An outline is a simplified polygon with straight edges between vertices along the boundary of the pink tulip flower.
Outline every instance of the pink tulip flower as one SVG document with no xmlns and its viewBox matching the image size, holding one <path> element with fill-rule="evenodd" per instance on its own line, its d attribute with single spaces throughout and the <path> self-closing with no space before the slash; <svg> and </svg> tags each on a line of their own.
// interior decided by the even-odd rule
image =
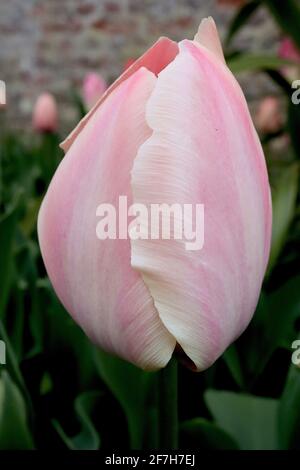
<svg viewBox="0 0 300 470">
<path fill-rule="evenodd" d="M 163 37 L 116 80 L 61 146 L 67 153 L 57 170 L 42 204 L 38 221 L 39 242 L 46 267 L 53 286 L 62 303 L 95 344 L 145 369 L 153 370 L 165 367 L 176 349 L 180 349 L 197 371 L 209 367 L 246 328 L 256 308 L 269 255 L 271 231 L 271 198 L 264 155 L 241 89 L 225 62 L 215 23 L 211 18 L 202 21 L 194 39 L 177 43 Z M 205 209 L 205 243 L 200 251 L 187 251 L 182 240 L 111 238 L 99 240 L 96 235 L 96 210 L 100 203 L 116 204 L 120 195 L 126 195 L 129 203 L 139 203 L 148 207 L 153 203 L 203 204 Z"/>
<path fill-rule="evenodd" d="M 33 127 L 36 131 L 41 132 L 55 132 L 58 127 L 58 115 L 57 104 L 55 98 L 52 94 L 46 92 L 41 94 L 38 98 L 34 107 L 33 115 L 32 120 Z"/>
<path fill-rule="evenodd" d="M 102 76 L 94 72 L 90 72 L 84 77 L 82 92 L 84 101 L 88 109 L 91 109 L 94 105 L 99 99 L 103 95 L 107 88 L 107 84 Z"/>
<path fill-rule="evenodd" d="M 283 125 L 283 117 L 280 106 L 280 103 L 277 97 L 273 96 L 268 96 L 260 102 L 254 120 L 256 127 L 259 131 L 266 134 L 269 133 L 275 133 L 281 129 Z"/>
</svg>

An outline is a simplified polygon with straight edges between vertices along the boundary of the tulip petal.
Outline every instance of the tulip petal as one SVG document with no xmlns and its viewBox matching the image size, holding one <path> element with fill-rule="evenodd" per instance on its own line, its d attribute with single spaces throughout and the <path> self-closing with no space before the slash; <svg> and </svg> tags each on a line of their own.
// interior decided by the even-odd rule
<svg viewBox="0 0 300 470">
<path fill-rule="evenodd" d="M 126 80 L 140 68 L 145 67 L 156 75 L 166 67 L 175 57 L 178 53 L 178 47 L 177 43 L 165 37 L 161 37 L 157 42 L 138 59 L 128 68 L 120 76 L 107 90 L 94 106 L 78 124 L 68 137 L 59 145 L 66 152 L 70 147 L 78 135 L 99 107 L 107 98 L 122 82 Z"/>
<path fill-rule="evenodd" d="M 154 133 L 140 148 L 132 170 L 133 201 L 137 203 L 158 204 L 204 204 L 204 247 L 198 251 L 186 251 L 185 240 L 131 240 L 132 252 L 132 266 L 140 272 L 152 295 L 161 320 L 199 370 L 203 370 L 213 363 L 227 347 L 245 328 L 253 315 L 258 299 L 269 253 L 271 229 L 271 207 L 269 186 L 265 162 L 260 143 L 252 123 L 245 99 L 237 82 L 226 66 L 207 49 L 190 41 L 183 41 L 180 45 L 180 52 L 172 63 L 159 74 L 156 86 L 147 104 L 146 119 Z"/>
<path fill-rule="evenodd" d="M 218 58 L 225 63 L 225 59 L 224 57 L 223 50 L 216 25 L 212 17 L 204 18 L 201 22 L 198 31 L 195 36 L 194 41 L 199 44 L 211 51 Z"/>
<path fill-rule="evenodd" d="M 108 351 L 115 353 L 143 368 L 154 369 L 162 367 L 170 360 L 176 342 L 163 325 L 154 306 L 152 298 L 139 273 L 133 270 L 130 263 L 131 248 L 129 239 L 119 240 L 99 240 L 96 236 L 97 217 L 96 209 L 100 203 L 118 204 L 119 195 L 128 195 L 128 206 L 132 201 L 130 182 L 130 171 L 139 146 L 149 137 L 150 131 L 145 120 L 145 106 L 156 82 L 155 74 L 141 68 L 112 92 L 103 105 L 95 111 L 61 163 L 51 183 L 41 208 L 38 223 L 39 240 L 45 265 L 54 288 L 63 304 L 92 340 Z"/>
</svg>

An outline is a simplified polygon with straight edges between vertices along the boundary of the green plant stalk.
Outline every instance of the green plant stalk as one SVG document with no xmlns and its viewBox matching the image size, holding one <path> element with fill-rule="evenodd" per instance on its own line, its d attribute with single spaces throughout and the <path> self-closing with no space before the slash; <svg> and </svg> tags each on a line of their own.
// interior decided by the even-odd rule
<svg viewBox="0 0 300 470">
<path fill-rule="evenodd" d="M 171 359 L 167 366 L 159 372 L 159 445 L 160 449 L 178 449 L 178 390 L 177 367 L 177 362 L 175 359 Z"/>
</svg>

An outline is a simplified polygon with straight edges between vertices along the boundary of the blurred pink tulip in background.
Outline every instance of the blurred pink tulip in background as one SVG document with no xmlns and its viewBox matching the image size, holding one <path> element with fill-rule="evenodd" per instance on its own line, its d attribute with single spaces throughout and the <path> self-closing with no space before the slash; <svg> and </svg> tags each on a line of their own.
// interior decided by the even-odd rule
<svg viewBox="0 0 300 470">
<path fill-rule="evenodd" d="M 89 72 L 85 77 L 83 81 L 82 92 L 84 102 L 89 110 L 92 107 L 104 93 L 107 88 L 107 83 L 101 75 L 94 72 Z"/>
<path fill-rule="evenodd" d="M 274 96 L 267 96 L 266 98 L 262 99 L 258 107 L 254 120 L 256 126 L 259 131 L 263 133 L 276 133 L 282 128 L 284 120 L 283 121 L 283 116 L 278 98 Z"/>
<path fill-rule="evenodd" d="M 55 132 L 58 127 L 58 112 L 56 100 L 52 94 L 45 92 L 40 95 L 37 100 L 34 107 L 32 121 L 33 127 L 36 131 L 41 132 Z"/>
</svg>

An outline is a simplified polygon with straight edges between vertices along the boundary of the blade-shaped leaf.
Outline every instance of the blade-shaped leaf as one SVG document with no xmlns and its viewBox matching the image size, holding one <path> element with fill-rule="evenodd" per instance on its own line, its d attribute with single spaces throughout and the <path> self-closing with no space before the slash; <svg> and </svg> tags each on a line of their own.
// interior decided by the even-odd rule
<svg viewBox="0 0 300 470">
<path fill-rule="evenodd" d="M 282 347 L 289 348 L 297 333 L 295 326 L 296 321 L 300 316 L 300 276 L 295 276 L 288 281 L 276 291 L 269 296 L 269 310 L 268 333 L 270 338 L 273 338 L 273 344 Z"/>
<path fill-rule="evenodd" d="M 91 416 L 95 405 L 101 396 L 102 394 L 98 392 L 87 392 L 76 398 L 74 406 L 78 419 L 81 424 L 81 431 L 75 437 L 69 437 L 64 431 L 57 421 L 53 421 L 53 424 L 57 431 L 68 448 L 72 450 L 97 450 L 100 445 L 100 438 L 98 433 L 94 426 Z"/>
<path fill-rule="evenodd" d="M 0 284 L 1 288 L 0 293 L 0 318 L 2 318 L 3 313 L 7 300 L 11 283 L 11 277 L 13 265 L 13 249 L 14 235 L 16 227 L 18 212 L 18 205 L 16 200 L 14 205 L 10 208 L 8 212 L 0 218 L 0 240 L 1 252 L 0 275 Z"/>
<path fill-rule="evenodd" d="M 0 379 L 0 449 L 4 450 L 21 449 L 33 449 L 34 446 L 32 437 L 27 420 L 27 412 L 24 400 L 21 393 L 6 371 L 3 369 Z"/>
<path fill-rule="evenodd" d="M 231 435 L 243 450 L 268 450 L 277 449 L 277 423 L 278 401 L 268 398 L 263 398 L 244 394 L 240 394 L 224 391 L 208 390 L 205 394 L 205 401 L 218 426 Z"/>
<path fill-rule="evenodd" d="M 298 164 L 294 164 L 283 169 L 276 186 L 272 192 L 273 219 L 272 232 L 272 240 L 271 251 L 269 260 L 268 273 L 272 269 L 284 244 L 289 227 L 294 215 L 298 186 L 298 182 L 299 168 Z"/>
<path fill-rule="evenodd" d="M 125 412 L 128 422 L 131 445 L 135 449 L 142 447 L 147 410 L 147 401 L 156 380 L 156 374 L 143 371 L 129 363 L 99 350 L 95 350 L 95 358 L 96 366 L 102 379 L 117 399 Z"/>
<path fill-rule="evenodd" d="M 243 367 L 244 374 L 247 378 L 247 383 L 253 384 L 261 373 L 276 350 L 281 348 L 290 349 L 291 344 L 297 335 L 296 326 L 297 322 L 300 317 L 300 276 L 295 276 L 289 280 L 276 290 L 268 295 L 262 292 L 253 320 L 246 331 L 236 343 Z"/>
<path fill-rule="evenodd" d="M 8 336 L 5 328 L 2 321 L 0 319 L 0 338 L 5 344 L 6 357 L 7 369 L 10 375 L 14 381 L 21 390 L 26 399 L 27 405 L 31 410 L 32 406 L 31 399 L 24 380 L 20 369 L 18 360 L 14 350 L 11 344 L 10 338 Z"/>
<path fill-rule="evenodd" d="M 288 126 L 290 135 L 294 150 L 299 160 L 300 158 L 300 105 L 298 104 L 294 104 L 291 99 L 289 102 L 288 109 Z"/>
<path fill-rule="evenodd" d="M 247 53 L 245 54 L 240 54 L 228 59 L 227 63 L 232 73 L 237 74 L 243 72 L 255 71 L 260 70 L 268 70 L 277 69 L 284 66 L 291 65 L 295 64 L 288 60 L 282 59 L 276 56 L 266 55 L 258 55 Z"/>
<path fill-rule="evenodd" d="M 269 307 L 268 296 L 263 292 L 261 292 L 260 298 L 252 321 L 243 335 L 239 338 L 235 344 L 238 350 L 238 356 L 243 367 L 243 375 L 248 386 L 252 384 L 261 373 L 269 359 L 274 349 L 274 338 L 270 338 L 268 326 L 269 320 Z"/>
<path fill-rule="evenodd" d="M 279 435 L 281 448 L 286 449 L 300 449 L 300 409 L 299 405 L 300 401 L 300 368 L 293 365 L 292 364 L 288 377 L 284 391 L 280 402 L 279 411 Z"/>
<path fill-rule="evenodd" d="M 242 390 L 245 386 L 244 377 L 239 355 L 238 354 L 235 344 L 232 344 L 224 353 L 222 357 L 226 364 L 232 376 Z"/>
<path fill-rule="evenodd" d="M 238 445 L 230 435 L 213 423 L 205 419 L 201 418 L 195 418 L 181 424 L 181 429 L 185 435 L 186 434 L 188 438 L 189 446 L 192 448 L 196 447 L 207 450 L 230 450 L 235 450 L 239 448 Z"/>
</svg>

